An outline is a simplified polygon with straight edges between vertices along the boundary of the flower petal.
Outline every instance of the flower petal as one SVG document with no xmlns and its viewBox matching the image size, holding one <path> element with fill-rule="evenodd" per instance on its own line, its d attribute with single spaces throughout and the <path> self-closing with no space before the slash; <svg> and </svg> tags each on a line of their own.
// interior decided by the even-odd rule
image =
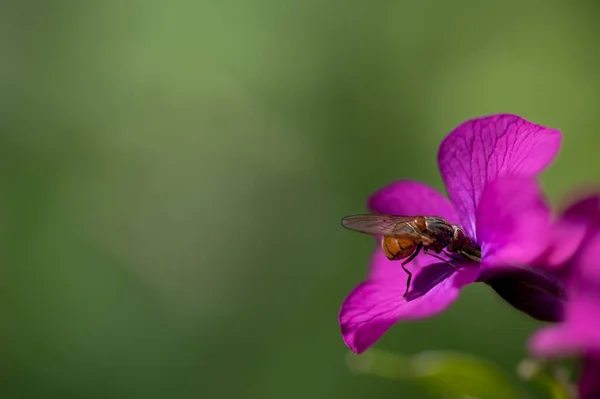
<svg viewBox="0 0 600 399">
<path fill-rule="evenodd" d="M 413 320 L 432 316 L 444 310 L 458 297 L 461 287 L 476 280 L 479 270 L 475 267 L 464 267 L 455 263 L 456 269 L 447 263 L 442 262 L 432 264 L 422 268 L 414 270 L 410 289 L 407 296 L 403 298 L 405 292 L 407 276 L 402 270 L 398 263 L 397 267 L 403 274 L 397 273 L 396 278 L 383 278 L 371 279 L 361 284 L 353 290 L 343 303 L 339 316 L 339 320 L 344 341 L 351 350 L 360 354 L 372 345 L 395 323 L 401 320 Z M 385 257 L 378 251 L 375 256 Z"/>
<path fill-rule="evenodd" d="M 499 179 L 488 184 L 482 195 L 477 211 L 477 227 L 479 242 L 481 246 L 484 267 L 501 266 L 513 264 L 528 264 L 542 254 L 547 247 L 550 231 L 550 210 L 544 199 L 538 186 L 533 179 L 517 177 Z"/>
<path fill-rule="evenodd" d="M 427 216 L 438 216 L 444 218 L 453 223 L 458 222 L 458 217 L 450 201 L 442 194 L 433 188 L 420 182 L 408 180 L 400 180 L 383 187 L 372 194 L 368 201 L 368 208 L 377 213 L 416 216 L 420 215 Z"/>
<path fill-rule="evenodd" d="M 534 264 L 544 267 L 554 268 L 562 266 L 570 259 L 574 256 L 583 243 L 585 239 L 592 230 L 600 225 L 600 194 L 592 194 L 573 202 L 562 214 L 552 227 L 549 245 L 545 253 Z"/>
<path fill-rule="evenodd" d="M 506 301 L 517 309 L 538 320 L 550 322 L 559 322 L 564 320 L 565 294 L 565 287 L 558 279 L 532 268 L 513 266 L 515 267 L 497 268 L 485 270 L 480 277 L 480 281 L 484 281 L 489 285 Z"/>
<path fill-rule="evenodd" d="M 575 287 L 579 293 L 586 293 L 595 294 L 598 302 L 600 305 L 600 226 L 597 226 L 595 231 L 591 233 L 574 261 L 577 267 L 573 276 L 576 281 L 577 287 Z"/>
<path fill-rule="evenodd" d="M 530 344 L 531 349 L 537 356 L 562 356 L 578 352 L 595 351 L 600 353 L 600 231 L 590 237 L 572 262 L 573 267 L 570 286 L 570 297 L 566 308 L 565 321 L 559 326 L 543 329 L 534 335 Z"/>
<path fill-rule="evenodd" d="M 600 312 L 600 301 L 593 296 L 584 295 L 577 298 L 573 298 L 572 302 L 568 305 L 565 322 L 557 326 L 549 327 L 542 329 L 534 334 L 530 342 L 530 349 L 537 356 L 544 356 L 559 357 L 587 351 L 595 351 L 600 352 Z"/>
<path fill-rule="evenodd" d="M 553 160 L 559 149 L 561 141 L 560 131 L 532 123 L 516 115 L 498 114 L 466 121 L 455 129 L 443 140 L 438 153 L 438 164 L 450 197 L 458 213 L 461 217 L 462 225 L 469 237 L 479 241 L 475 227 L 475 214 L 480 198 L 487 183 L 499 177 L 513 175 L 534 176 L 545 168 Z"/>
</svg>

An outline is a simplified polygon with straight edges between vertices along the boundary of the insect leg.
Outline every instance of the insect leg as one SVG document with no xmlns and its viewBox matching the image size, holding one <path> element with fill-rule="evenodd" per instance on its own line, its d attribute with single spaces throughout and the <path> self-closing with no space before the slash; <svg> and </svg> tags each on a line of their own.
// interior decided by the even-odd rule
<svg viewBox="0 0 600 399">
<path fill-rule="evenodd" d="M 406 274 L 408 275 L 407 280 L 406 290 L 403 296 L 403 298 L 407 295 L 412 277 L 412 273 L 405 267 L 405 265 L 413 260 L 419 253 L 422 247 L 422 243 L 419 243 L 416 248 L 416 249 L 410 257 L 401 263 L 401 265 Z"/>
<path fill-rule="evenodd" d="M 449 253 L 444 250 L 442 252 L 450 258 L 456 261 L 459 261 L 464 260 L 459 258 L 454 257 Z"/>
<path fill-rule="evenodd" d="M 446 263 L 451 266 L 456 270 L 457 270 L 456 266 L 447 260 L 436 254 L 429 252 L 428 251 L 428 255 L 432 256 Z M 459 259 L 454 258 L 449 255 L 447 255 L 451 258 L 458 261 Z"/>
</svg>

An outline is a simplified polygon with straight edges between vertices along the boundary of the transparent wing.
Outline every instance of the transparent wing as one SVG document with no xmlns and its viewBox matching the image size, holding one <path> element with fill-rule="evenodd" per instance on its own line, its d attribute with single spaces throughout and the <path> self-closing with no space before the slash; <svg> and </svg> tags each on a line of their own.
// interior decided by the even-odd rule
<svg viewBox="0 0 600 399">
<path fill-rule="evenodd" d="M 386 215 L 384 214 L 362 214 L 344 217 L 341 222 L 343 226 L 351 230 L 373 235 L 396 236 L 422 237 L 422 235 L 414 225 L 415 216 Z"/>
</svg>

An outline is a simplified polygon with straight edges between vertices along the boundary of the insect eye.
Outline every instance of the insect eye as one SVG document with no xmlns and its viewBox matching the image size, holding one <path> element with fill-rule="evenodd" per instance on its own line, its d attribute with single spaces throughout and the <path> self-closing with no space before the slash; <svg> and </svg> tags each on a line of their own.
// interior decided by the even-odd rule
<svg viewBox="0 0 600 399">
<path fill-rule="evenodd" d="M 467 238 L 461 228 L 455 227 L 454 232 L 454 234 L 452 246 L 453 250 L 457 250 L 463 246 L 467 239 Z"/>
<path fill-rule="evenodd" d="M 465 235 L 461 229 L 456 229 L 456 235 L 455 239 L 463 241 L 462 240 L 466 239 Z"/>
</svg>

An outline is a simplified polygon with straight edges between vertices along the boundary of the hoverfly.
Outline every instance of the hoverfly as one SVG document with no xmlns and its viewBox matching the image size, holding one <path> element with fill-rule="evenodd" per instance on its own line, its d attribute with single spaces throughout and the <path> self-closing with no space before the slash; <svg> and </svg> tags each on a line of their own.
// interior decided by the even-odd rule
<svg viewBox="0 0 600 399">
<path fill-rule="evenodd" d="M 376 236 L 382 236 L 381 247 L 388 260 L 396 260 L 405 259 L 401 264 L 402 269 L 408 274 L 406 290 L 403 297 L 408 293 L 412 276 L 411 272 L 406 268 L 406 264 L 410 262 L 422 251 L 450 264 L 450 262 L 428 251 L 432 250 L 437 254 L 443 253 L 453 259 L 458 260 L 452 257 L 451 253 L 456 254 L 468 259 L 481 262 L 481 251 L 466 235 L 462 228 L 452 224 L 444 218 L 433 216 L 406 216 L 383 214 L 362 214 L 344 217 L 341 222 L 343 226 L 351 230 Z"/>
</svg>

